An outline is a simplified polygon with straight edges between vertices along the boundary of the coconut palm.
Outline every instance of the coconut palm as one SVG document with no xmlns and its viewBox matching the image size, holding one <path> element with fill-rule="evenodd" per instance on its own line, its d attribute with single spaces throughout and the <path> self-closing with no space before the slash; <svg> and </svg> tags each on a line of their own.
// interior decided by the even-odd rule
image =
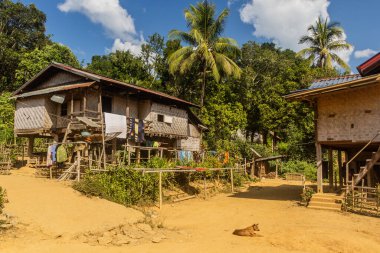
<svg viewBox="0 0 380 253">
<path fill-rule="evenodd" d="M 345 41 L 344 31 L 340 24 L 336 22 L 329 22 L 328 19 L 323 20 L 319 17 L 315 24 L 308 27 L 308 35 L 302 36 L 298 44 L 307 44 L 309 47 L 302 50 L 297 54 L 301 56 L 306 57 L 314 63 L 319 67 L 326 68 L 333 68 L 333 61 L 347 71 L 351 70 L 347 63 L 342 60 L 336 53 L 340 51 L 349 50 L 352 46 Z"/>
<path fill-rule="evenodd" d="M 201 67 L 199 72 L 202 76 L 201 94 L 200 105 L 203 106 L 204 102 L 206 81 L 207 75 L 211 73 L 211 75 L 215 81 L 219 82 L 222 76 L 233 76 L 238 79 L 241 73 L 240 69 L 233 59 L 241 53 L 236 41 L 230 38 L 220 37 L 224 30 L 226 18 L 229 14 L 229 9 L 224 9 L 215 19 L 215 5 L 206 0 L 190 6 L 184 13 L 189 29 L 188 32 L 173 30 L 169 33 L 169 38 L 174 39 L 179 39 L 188 45 L 181 48 L 170 55 L 168 59 L 169 67 L 169 71 L 173 74 L 178 73 L 183 74 L 196 67 Z"/>
</svg>

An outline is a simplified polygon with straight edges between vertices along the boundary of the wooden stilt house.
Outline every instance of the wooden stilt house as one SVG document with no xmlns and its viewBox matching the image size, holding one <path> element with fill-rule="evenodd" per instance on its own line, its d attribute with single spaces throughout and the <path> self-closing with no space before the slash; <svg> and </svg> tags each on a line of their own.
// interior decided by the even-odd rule
<svg viewBox="0 0 380 253">
<path fill-rule="evenodd" d="M 374 188 L 380 181 L 380 85 L 380 53 L 357 67 L 359 74 L 317 80 L 307 89 L 296 91 L 286 96 L 287 99 L 307 102 L 314 107 L 315 117 L 315 132 L 318 181 L 318 192 L 322 192 L 323 170 L 322 162 L 323 152 L 327 150 L 328 166 L 328 176 L 330 189 L 333 190 L 333 183 L 334 174 L 333 167 L 335 155 L 339 170 L 336 177 L 340 187 L 344 185 L 361 185 Z"/>
<path fill-rule="evenodd" d="M 142 87 L 118 81 L 59 63 L 52 63 L 29 81 L 14 92 L 13 97 L 16 101 L 16 107 L 14 123 L 15 135 L 29 138 L 29 155 L 32 157 L 34 138 L 41 137 L 54 139 L 57 143 L 78 142 L 85 142 L 87 146 L 84 156 L 99 158 L 104 151 L 104 158 L 109 162 L 115 161 L 116 150 L 127 150 L 130 158 L 138 159 L 149 158 L 154 152 L 162 156 L 175 156 L 177 151 L 200 152 L 202 132 L 205 128 L 191 109 L 199 106 L 169 95 Z"/>
</svg>

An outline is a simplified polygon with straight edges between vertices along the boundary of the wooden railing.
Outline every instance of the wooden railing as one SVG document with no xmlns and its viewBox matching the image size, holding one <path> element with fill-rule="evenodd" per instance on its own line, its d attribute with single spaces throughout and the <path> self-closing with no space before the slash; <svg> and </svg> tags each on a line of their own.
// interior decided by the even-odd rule
<svg viewBox="0 0 380 253">
<path fill-rule="evenodd" d="M 364 186 L 363 180 L 361 186 L 351 185 L 347 186 L 345 193 L 344 200 L 344 208 L 346 211 L 350 211 L 369 215 L 380 216 L 380 184 L 376 188 Z"/>
</svg>

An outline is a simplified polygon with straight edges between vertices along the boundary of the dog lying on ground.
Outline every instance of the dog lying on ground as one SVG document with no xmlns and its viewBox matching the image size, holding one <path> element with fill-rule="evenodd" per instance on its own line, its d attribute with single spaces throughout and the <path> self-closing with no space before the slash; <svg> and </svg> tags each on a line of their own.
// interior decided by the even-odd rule
<svg viewBox="0 0 380 253">
<path fill-rule="evenodd" d="M 243 229 L 235 229 L 233 233 L 234 235 L 241 236 L 258 237 L 260 237 L 260 235 L 256 234 L 255 231 L 260 231 L 258 224 L 254 224 L 251 226 L 247 227 Z"/>
</svg>

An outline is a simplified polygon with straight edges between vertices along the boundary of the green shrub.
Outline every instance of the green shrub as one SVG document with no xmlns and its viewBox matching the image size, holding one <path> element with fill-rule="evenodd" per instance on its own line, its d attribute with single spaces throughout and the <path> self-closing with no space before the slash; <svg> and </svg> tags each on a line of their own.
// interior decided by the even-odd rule
<svg viewBox="0 0 380 253">
<path fill-rule="evenodd" d="M 301 173 L 305 175 L 306 179 L 315 181 L 316 179 L 316 174 L 317 172 L 316 167 L 314 164 L 304 161 L 295 160 L 291 160 L 282 164 L 281 172 L 284 174 L 289 173 Z"/>
<path fill-rule="evenodd" d="M 151 203 L 157 200 L 158 196 L 158 186 L 157 188 L 158 176 L 156 173 L 148 173 L 144 174 L 141 172 L 122 167 L 118 168 L 114 168 L 107 172 L 99 174 L 89 174 L 80 182 L 74 184 L 73 188 L 87 195 L 101 197 L 127 206 L 145 203 Z"/>
<path fill-rule="evenodd" d="M 86 195 L 99 197 L 128 206 L 142 204 L 149 204 L 158 200 L 158 173 L 145 173 L 131 169 L 140 167 L 153 169 L 157 168 L 174 168 L 177 164 L 158 157 L 151 158 L 151 160 L 141 164 L 133 164 L 128 167 L 110 167 L 108 172 L 100 173 L 89 173 L 79 182 L 74 183 L 73 188 Z M 190 187 L 189 183 L 198 180 L 203 180 L 205 176 L 208 181 L 217 180 L 230 184 L 230 170 L 214 171 L 207 170 L 201 173 L 182 173 L 168 172 L 162 173 L 162 184 L 164 188 L 170 188 L 174 187 L 181 188 L 184 192 L 189 192 Z M 176 163 L 193 167 L 210 168 L 217 168 L 223 165 L 217 157 L 209 156 L 201 163 L 196 163 L 192 161 L 188 162 Z M 240 186 L 250 178 L 239 172 L 234 171 L 234 186 Z"/>
<path fill-rule="evenodd" d="M 313 194 L 315 193 L 313 189 L 309 187 L 305 187 L 305 189 L 304 189 L 302 194 L 301 195 L 301 202 L 306 205 L 307 205 L 312 197 Z"/>
</svg>

